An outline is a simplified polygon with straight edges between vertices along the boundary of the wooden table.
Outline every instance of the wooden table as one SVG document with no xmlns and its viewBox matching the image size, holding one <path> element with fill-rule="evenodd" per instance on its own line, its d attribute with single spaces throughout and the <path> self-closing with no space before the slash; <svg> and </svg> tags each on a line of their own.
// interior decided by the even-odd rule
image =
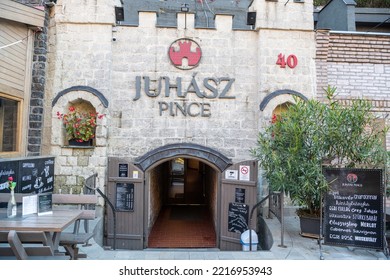
<svg viewBox="0 0 390 280">
<path fill-rule="evenodd" d="M 58 252 L 58 250 L 60 235 L 64 230 L 81 216 L 82 211 L 78 210 L 54 210 L 52 214 L 48 214 L 39 216 L 35 214 L 33 215 L 23 217 L 21 216 L 14 218 L 7 218 L 3 216 L 0 219 L 0 232 L 7 233 L 8 235 L 8 241 L 12 247 L 12 242 L 16 242 L 18 245 L 13 247 L 14 252 L 18 259 L 24 259 L 28 257 L 28 255 L 25 251 L 22 244 L 24 239 L 31 242 L 35 237 L 33 236 L 43 235 L 47 240 L 46 246 L 54 252 Z"/>
</svg>

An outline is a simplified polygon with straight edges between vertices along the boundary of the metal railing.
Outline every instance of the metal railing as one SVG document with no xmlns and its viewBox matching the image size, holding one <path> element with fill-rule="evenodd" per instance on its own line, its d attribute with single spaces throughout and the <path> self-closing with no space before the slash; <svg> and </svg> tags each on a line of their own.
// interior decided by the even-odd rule
<svg viewBox="0 0 390 280">
<path fill-rule="evenodd" d="M 252 217 L 255 210 L 268 200 L 269 202 L 268 218 L 271 218 L 271 213 L 275 215 L 281 224 L 281 244 L 277 246 L 283 247 L 287 247 L 284 244 L 284 230 L 285 230 L 283 205 L 284 203 L 284 196 L 282 192 L 272 192 L 269 194 L 261 200 L 256 204 L 253 207 L 250 213 L 250 216 L 249 225 L 252 225 Z M 249 235 L 249 242 L 250 250 L 252 250 L 252 235 L 250 230 Z"/>
<path fill-rule="evenodd" d="M 106 203 L 108 204 L 112 211 L 113 215 L 114 236 L 113 245 L 113 250 L 116 250 L 116 210 L 114 206 L 109 199 L 100 189 L 96 187 L 96 182 L 97 172 L 89 177 L 85 180 L 84 188 L 84 192 L 85 194 L 89 193 L 93 193 L 94 194 L 96 190 L 98 192 L 100 196 L 102 196 Z"/>
</svg>

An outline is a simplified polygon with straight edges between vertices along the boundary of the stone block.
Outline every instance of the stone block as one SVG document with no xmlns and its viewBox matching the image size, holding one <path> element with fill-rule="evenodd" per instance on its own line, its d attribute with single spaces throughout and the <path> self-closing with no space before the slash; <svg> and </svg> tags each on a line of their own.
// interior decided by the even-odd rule
<svg viewBox="0 0 390 280">
<path fill-rule="evenodd" d="M 89 164 L 89 157 L 83 156 L 78 156 L 77 159 L 77 165 L 80 166 L 88 166 Z"/>
</svg>

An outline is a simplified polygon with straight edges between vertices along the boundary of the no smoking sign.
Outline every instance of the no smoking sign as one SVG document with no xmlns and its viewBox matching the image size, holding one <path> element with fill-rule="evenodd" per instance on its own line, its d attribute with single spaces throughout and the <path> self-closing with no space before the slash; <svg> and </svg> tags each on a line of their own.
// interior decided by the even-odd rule
<svg viewBox="0 0 390 280">
<path fill-rule="evenodd" d="M 239 169 L 239 180 L 248 181 L 250 181 L 250 166 L 240 166 Z"/>
</svg>

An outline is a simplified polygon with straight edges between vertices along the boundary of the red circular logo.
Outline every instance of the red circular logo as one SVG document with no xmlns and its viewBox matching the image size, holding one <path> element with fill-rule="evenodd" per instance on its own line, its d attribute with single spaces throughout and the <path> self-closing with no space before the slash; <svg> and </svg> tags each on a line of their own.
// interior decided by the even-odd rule
<svg viewBox="0 0 390 280">
<path fill-rule="evenodd" d="M 349 173 L 347 176 L 347 181 L 350 183 L 356 183 L 358 179 L 358 176 L 357 175 L 353 173 Z"/>
<path fill-rule="evenodd" d="M 177 40 L 170 45 L 168 54 L 171 61 L 174 66 L 182 70 L 189 70 L 197 67 L 201 59 L 202 53 L 200 46 L 194 41 L 186 38 L 182 38 Z"/>
</svg>

